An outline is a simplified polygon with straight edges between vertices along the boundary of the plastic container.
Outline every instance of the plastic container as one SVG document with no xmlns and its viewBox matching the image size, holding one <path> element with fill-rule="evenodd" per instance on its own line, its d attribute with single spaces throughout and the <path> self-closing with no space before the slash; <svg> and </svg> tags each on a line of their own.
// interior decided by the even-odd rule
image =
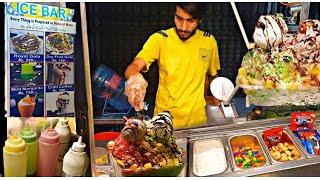
<svg viewBox="0 0 320 180">
<path fill-rule="evenodd" d="M 38 145 L 37 135 L 35 131 L 28 127 L 26 128 L 24 128 L 20 134 L 21 138 L 25 141 L 27 150 L 27 175 L 30 176 L 34 176 L 36 172 L 37 166 Z"/>
<path fill-rule="evenodd" d="M 39 141 L 38 151 L 39 151 L 38 155 L 37 168 L 37 176 L 55 176 L 56 174 L 56 169 L 58 160 L 58 156 L 60 143 L 60 139 L 59 135 L 56 131 L 56 130 L 50 128 L 42 132 Z"/>
<path fill-rule="evenodd" d="M 265 131 L 257 132 L 259 133 L 263 143 L 265 145 L 267 152 L 270 156 L 271 157 L 271 161 L 273 164 L 280 163 L 293 160 L 305 159 L 304 155 L 300 151 L 299 149 L 289 135 L 286 130 L 283 130 L 281 134 L 280 141 L 276 143 L 270 144 L 266 141 L 271 141 L 266 138 L 264 136 Z M 270 136 L 273 137 L 277 137 L 275 136 Z M 270 140 L 272 141 L 273 139 Z"/>
<path fill-rule="evenodd" d="M 231 151 L 233 156 L 232 157 L 232 161 L 235 171 L 246 169 L 259 167 L 268 165 L 270 164 L 266 156 L 264 151 L 261 147 L 260 143 L 255 135 L 251 134 L 242 134 L 240 135 L 236 135 L 229 137 L 228 144 L 229 142 L 229 148 Z"/>
<path fill-rule="evenodd" d="M 24 177 L 26 176 L 27 168 L 27 150 L 26 145 L 24 140 L 19 137 L 15 136 L 12 136 L 5 141 L 5 145 L 3 148 L 3 160 L 4 172 L 4 176 L 9 177 Z"/>
<path fill-rule="evenodd" d="M 120 132 L 102 132 L 94 134 L 94 138 L 96 147 L 106 147 L 108 142 L 111 141 L 115 140 L 120 134 Z"/>
<path fill-rule="evenodd" d="M 84 176 L 87 170 L 89 164 L 89 160 L 86 154 L 85 149 L 86 145 L 82 142 L 82 136 L 80 136 L 78 140 L 78 142 L 74 142 L 72 146 L 69 150 L 64 157 L 63 162 L 63 168 L 62 166 L 63 171 L 65 174 L 65 176 L 78 176 L 76 177 Z"/>
<path fill-rule="evenodd" d="M 129 104 L 127 96 L 124 93 L 125 84 L 125 80 L 111 69 L 103 65 L 100 65 L 96 70 L 93 77 L 93 95 L 97 98 L 105 98 L 108 104 L 109 104 L 115 109 L 122 112 L 123 111 L 127 111 L 132 108 L 130 104 Z"/>
<path fill-rule="evenodd" d="M 227 170 L 228 167 L 227 160 L 225 152 L 223 143 L 218 139 L 204 139 L 206 140 L 201 140 L 193 142 L 193 173 L 197 176 L 207 176 L 212 175 L 219 174 Z"/>
<path fill-rule="evenodd" d="M 59 157 L 62 158 L 63 158 L 66 153 L 67 153 L 69 144 L 71 131 L 69 126 L 68 124 L 68 120 L 64 118 L 58 122 L 58 123 L 55 128 L 54 128 L 59 135 L 60 136 L 60 140 Z"/>
</svg>

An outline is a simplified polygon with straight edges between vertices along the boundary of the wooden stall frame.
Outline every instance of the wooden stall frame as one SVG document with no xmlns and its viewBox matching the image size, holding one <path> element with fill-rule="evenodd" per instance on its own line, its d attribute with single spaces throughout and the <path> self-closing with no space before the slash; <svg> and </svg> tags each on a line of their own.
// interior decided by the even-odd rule
<svg viewBox="0 0 320 180">
<path fill-rule="evenodd" d="M 81 25 L 82 35 L 83 51 L 83 55 L 85 79 L 86 97 L 88 110 L 87 113 L 88 118 L 89 138 L 90 157 L 90 161 L 91 173 L 94 178 L 95 175 L 94 150 L 95 146 L 94 135 L 94 127 L 93 112 L 92 95 L 91 78 L 90 67 L 89 48 L 88 41 L 87 26 L 86 9 L 85 2 L 80 2 Z"/>
</svg>

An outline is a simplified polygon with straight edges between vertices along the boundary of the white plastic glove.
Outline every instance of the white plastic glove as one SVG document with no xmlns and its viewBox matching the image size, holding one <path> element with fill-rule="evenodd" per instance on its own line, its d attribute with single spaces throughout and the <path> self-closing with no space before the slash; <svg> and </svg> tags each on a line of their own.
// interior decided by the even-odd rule
<svg viewBox="0 0 320 180">
<path fill-rule="evenodd" d="M 143 109 L 144 106 L 143 103 L 146 92 L 146 89 L 148 85 L 148 83 L 144 78 L 141 73 L 139 73 L 129 77 L 129 78 L 125 83 L 125 93 L 128 97 L 128 100 L 131 105 L 135 108 L 135 111 L 139 111 Z"/>
</svg>

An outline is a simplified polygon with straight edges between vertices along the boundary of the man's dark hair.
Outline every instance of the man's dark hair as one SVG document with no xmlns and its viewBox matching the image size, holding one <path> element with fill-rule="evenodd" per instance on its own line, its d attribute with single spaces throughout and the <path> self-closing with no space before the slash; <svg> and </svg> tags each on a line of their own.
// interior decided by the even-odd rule
<svg viewBox="0 0 320 180">
<path fill-rule="evenodd" d="M 184 10 L 184 11 L 192 16 L 192 18 L 199 19 L 203 19 L 203 17 L 206 11 L 206 3 L 198 3 L 188 2 L 184 2 L 182 3 L 177 3 L 177 7 L 178 6 Z"/>
</svg>

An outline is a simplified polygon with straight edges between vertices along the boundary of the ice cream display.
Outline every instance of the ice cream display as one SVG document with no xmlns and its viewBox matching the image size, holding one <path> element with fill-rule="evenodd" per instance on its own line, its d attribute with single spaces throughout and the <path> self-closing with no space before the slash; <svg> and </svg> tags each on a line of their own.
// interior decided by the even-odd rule
<svg viewBox="0 0 320 180">
<path fill-rule="evenodd" d="M 159 124 L 165 123 L 160 121 L 159 117 L 167 118 L 172 117 L 167 111 L 159 114 L 154 119 L 148 122 L 142 119 L 130 118 L 129 119 L 125 118 L 126 122 L 124 127 L 121 132 L 121 135 L 114 141 L 109 141 L 108 146 L 108 151 L 112 156 L 111 160 L 116 167 L 116 172 L 120 176 L 177 176 L 184 166 L 182 149 L 177 146 L 175 138 L 171 133 L 163 137 L 163 133 L 156 133 L 155 127 L 166 127 Z M 162 132 L 169 132 L 164 130 L 166 128 L 160 128 Z M 166 122 L 171 122 L 171 128 L 172 126 L 172 118 L 171 120 Z"/>
<path fill-rule="evenodd" d="M 123 129 L 122 128 L 121 133 L 125 140 L 126 140 L 129 142 L 139 141 L 140 140 L 144 138 L 146 131 L 146 126 L 144 122 L 138 119 L 131 118 L 126 121 L 126 122 Z"/>
<path fill-rule="evenodd" d="M 256 47 L 248 52 L 243 58 L 242 64 L 238 71 L 237 84 L 244 89 L 252 104 L 267 106 L 272 106 L 290 104 L 298 105 L 315 104 L 320 104 L 320 97 L 319 93 L 320 89 L 320 21 L 316 20 L 307 20 L 300 24 L 298 34 L 294 35 L 286 35 L 287 28 L 280 17 L 270 16 L 261 16 L 256 26 L 255 32 L 253 36 Z"/>
<path fill-rule="evenodd" d="M 224 148 L 222 142 L 216 139 L 209 139 L 205 140 L 201 140 L 197 141 L 193 144 L 193 173 L 198 176 L 207 176 L 217 174 L 224 172 L 227 168 L 228 167 Z"/>
<path fill-rule="evenodd" d="M 239 135 L 241 136 L 236 136 L 231 138 L 230 140 L 230 144 L 234 159 L 235 164 L 237 167 L 242 169 L 246 169 L 254 167 L 258 167 L 263 166 L 266 162 L 266 158 L 264 154 L 256 137 L 252 135 Z"/>
<path fill-rule="evenodd" d="M 155 134 L 155 135 L 160 141 L 164 141 L 164 142 L 168 140 L 172 134 L 173 130 L 173 124 L 172 120 L 173 118 L 169 112 L 162 112 L 155 116 L 153 117 L 151 121 L 152 125 L 150 126 L 154 128 L 149 128 L 151 132 L 149 133 Z"/>
<path fill-rule="evenodd" d="M 287 26 L 284 20 L 279 16 L 268 15 L 264 15 L 259 18 L 257 25 L 256 23 L 256 25 L 255 30 L 253 36 L 254 41 L 256 45 L 264 49 L 269 49 L 278 47 L 279 45 L 283 43 L 283 39 L 288 30 Z"/>
</svg>

